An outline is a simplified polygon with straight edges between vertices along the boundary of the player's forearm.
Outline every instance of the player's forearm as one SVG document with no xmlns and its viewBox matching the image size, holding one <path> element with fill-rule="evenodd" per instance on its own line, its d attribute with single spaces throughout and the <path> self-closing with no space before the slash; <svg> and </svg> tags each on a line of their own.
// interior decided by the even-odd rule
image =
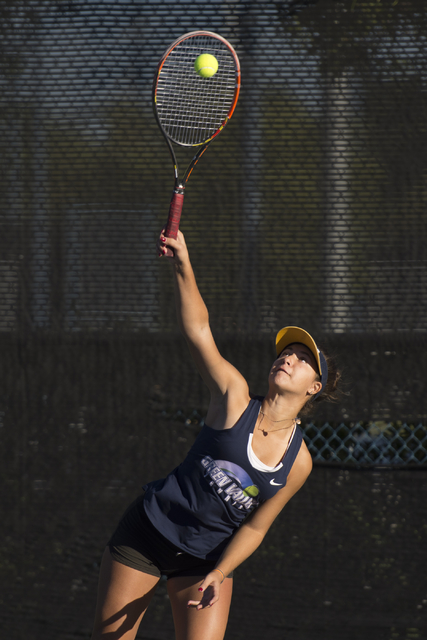
<svg viewBox="0 0 427 640">
<path fill-rule="evenodd" d="M 216 565 L 216 567 L 226 576 L 228 575 L 248 558 L 260 545 L 264 538 L 265 534 L 252 529 L 248 526 L 242 525 L 225 549 Z"/>
<path fill-rule="evenodd" d="M 198 332 L 209 324 L 209 314 L 206 306 L 199 291 L 192 266 L 189 260 L 173 264 L 174 277 L 175 299 L 176 308 L 178 323 L 181 330 L 186 337 L 191 337 L 194 332 Z"/>
</svg>

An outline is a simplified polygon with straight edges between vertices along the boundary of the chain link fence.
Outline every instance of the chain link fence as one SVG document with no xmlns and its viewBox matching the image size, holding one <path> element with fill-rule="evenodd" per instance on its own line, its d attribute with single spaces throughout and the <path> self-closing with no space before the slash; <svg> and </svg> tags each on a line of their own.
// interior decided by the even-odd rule
<svg viewBox="0 0 427 640">
<path fill-rule="evenodd" d="M 356 466 L 416 465 L 427 465 L 427 436 L 425 427 L 421 424 L 416 426 L 404 423 L 399 425 L 372 422 L 368 424 L 360 423 L 350 426 L 343 423 L 336 428 L 327 423 L 319 427 L 314 424 L 307 425 L 305 429 L 305 440 L 315 463 L 325 463 L 341 465 Z"/>
</svg>

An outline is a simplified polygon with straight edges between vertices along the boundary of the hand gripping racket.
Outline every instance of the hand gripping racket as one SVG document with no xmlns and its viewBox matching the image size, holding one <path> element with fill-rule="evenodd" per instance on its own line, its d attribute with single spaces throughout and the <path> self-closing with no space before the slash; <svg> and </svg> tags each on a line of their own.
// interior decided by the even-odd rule
<svg viewBox="0 0 427 640">
<path fill-rule="evenodd" d="M 166 237 L 177 238 L 183 203 L 185 186 L 194 167 L 211 142 L 223 129 L 233 114 L 237 102 L 240 89 L 240 64 L 236 53 L 231 45 L 219 35 L 206 31 L 195 31 L 183 35 L 170 45 L 161 58 L 156 71 L 153 84 L 153 103 L 155 116 L 168 145 L 174 167 L 175 184 L 165 231 Z M 179 179 L 177 162 L 172 143 L 185 147 L 200 147 L 189 164 L 183 178 Z M 202 77 L 195 71 L 195 61 L 203 54 L 209 54 L 218 60 L 218 70 L 210 77 Z"/>
</svg>

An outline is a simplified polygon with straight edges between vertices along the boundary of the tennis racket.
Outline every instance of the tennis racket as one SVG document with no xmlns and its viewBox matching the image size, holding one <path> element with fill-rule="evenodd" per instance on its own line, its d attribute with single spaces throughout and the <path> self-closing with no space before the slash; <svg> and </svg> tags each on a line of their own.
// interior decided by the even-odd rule
<svg viewBox="0 0 427 640">
<path fill-rule="evenodd" d="M 176 238 L 180 222 L 186 184 L 196 164 L 211 142 L 222 131 L 234 112 L 240 91 L 240 64 L 236 53 L 233 48 L 223 37 L 208 31 L 195 31 L 183 35 L 170 45 L 161 58 L 156 71 L 153 84 L 153 106 L 156 119 L 168 145 L 174 168 L 175 183 L 165 231 L 166 237 Z M 195 61 L 201 54 L 209 54 L 218 60 L 218 70 L 210 77 L 201 77 L 195 70 Z M 173 144 L 183 147 L 197 147 L 197 151 L 188 166 L 182 180 L 179 176 L 178 165 Z"/>
</svg>

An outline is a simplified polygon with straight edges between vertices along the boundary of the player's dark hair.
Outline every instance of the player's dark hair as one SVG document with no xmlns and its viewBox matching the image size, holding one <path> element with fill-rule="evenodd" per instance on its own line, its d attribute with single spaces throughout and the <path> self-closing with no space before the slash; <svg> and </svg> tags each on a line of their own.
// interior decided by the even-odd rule
<svg viewBox="0 0 427 640">
<path fill-rule="evenodd" d="M 342 377 L 341 372 L 338 368 L 336 363 L 332 357 L 326 353 L 323 348 L 319 347 L 325 358 L 328 368 L 328 379 L 325 388 L 319 396 L 315 398 L 310 398 L 303 407 L 300 412 L 300 416 L 304 417 L 313 414 L 319 403 L 326 402 L 331 402 L 335 403 L 339 401 L 340 395 L 342 393 L 339 387 L 339 383 Z M 320 377 L 318 374 L 318 379 L 320 382 Z"/>
</svg>

